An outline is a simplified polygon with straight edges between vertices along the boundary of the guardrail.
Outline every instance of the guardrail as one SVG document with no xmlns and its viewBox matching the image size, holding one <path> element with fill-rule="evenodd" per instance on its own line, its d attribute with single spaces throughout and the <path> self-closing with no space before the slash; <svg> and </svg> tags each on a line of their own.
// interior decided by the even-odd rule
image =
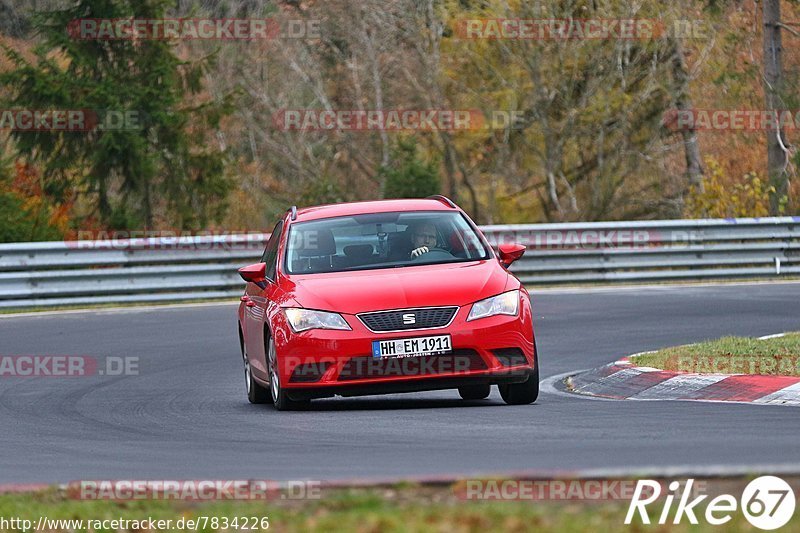
<svg viewBox="0 0 800 533">
<path fill-rule="evenodd" d="M 510 268 L 527 285 L 709 280 L 716 279 L 777 279 L 800 275 L 800 216 L 754 219 L 721 219 L 482 226 L 482 230 L 491 243 L 516 242 L 529 246 L 526 255 Z M 0 308 L 17 308 L 110 303 L 171 302 L 239 296 L 243 283 L 236 271 L 237 267 L 257 261 L 268 234 L 254 233 L 241 235 L 0 244 Z"/>
</svg>

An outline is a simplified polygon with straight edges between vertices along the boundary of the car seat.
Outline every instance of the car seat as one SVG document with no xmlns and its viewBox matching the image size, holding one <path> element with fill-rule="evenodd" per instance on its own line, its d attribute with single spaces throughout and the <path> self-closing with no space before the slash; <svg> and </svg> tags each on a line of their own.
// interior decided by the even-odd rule
<svg viewBox="0 0 800 533">
<path fill-rule="evenodd" d="M 332 231 L 328 229 L 315 229 L 300 232 L 293 237 L 299 245 L 296 249 L 297 259 L 293 260 L 292 269 L 293 272 L 301 272 L 305 271 L 314 272 L 331 270 L 333 266 L 333 256 L 336 255 L 336 246 L 334 237 Z"/>
</svg>

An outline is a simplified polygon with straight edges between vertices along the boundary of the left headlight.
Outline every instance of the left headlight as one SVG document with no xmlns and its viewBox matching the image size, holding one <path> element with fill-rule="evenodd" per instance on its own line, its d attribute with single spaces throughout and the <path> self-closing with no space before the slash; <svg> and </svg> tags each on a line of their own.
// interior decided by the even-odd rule
<svg viewBox="0 0 800 533">
<path fill-rule="evenodd" d="M 467 319 L 467 321 L 498 315 L 516 315 L 518 311 L 519 299 L 519 294 L 518 290 L 513 290 L 505 293 L 479 301 L 473 304 Z"/>
<path fill-rule="evenodd" d="M 299 308 L 287 308 L 285 311 L 288 321 L 293 330 L 298 333 L 306 330 L 315 329 L 350 330 L 352 329 L 340 314 Z"/>
</svg>

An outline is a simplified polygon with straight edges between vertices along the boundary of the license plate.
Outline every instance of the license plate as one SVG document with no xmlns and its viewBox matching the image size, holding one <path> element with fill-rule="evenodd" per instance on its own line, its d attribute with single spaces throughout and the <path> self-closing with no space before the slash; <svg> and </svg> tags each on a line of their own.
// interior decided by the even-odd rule
<svg viewBox="0 0 800 533">
<path fill-rule="evenodd" d="M 438 355 L 451 352 L 452 350 L 450 335 L 439 335 L 441 336 L 418 337 L 411 338 L 374 341 L 372 343 L 372 350 L 373 358 L 392 357 L 416 357 L 430 355 Z"/>
</svg>

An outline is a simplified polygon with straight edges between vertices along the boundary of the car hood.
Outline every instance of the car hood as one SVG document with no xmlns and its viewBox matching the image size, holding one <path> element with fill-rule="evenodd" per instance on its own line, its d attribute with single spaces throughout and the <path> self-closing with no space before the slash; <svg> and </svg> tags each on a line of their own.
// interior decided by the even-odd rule
<svg viewBox="0 0 800 533">
<path fill-rule="evenodd" d="M 503 292 L 509 282 L 510 275 L 494 260 L 438 265 L 424 265 L 409 267 L 291 276 L 291 291 L 294 297 L 303 307 L 352 314 L 370 311 L 416 307 L 454 305 L 462 306 Z"/>
</svg>

